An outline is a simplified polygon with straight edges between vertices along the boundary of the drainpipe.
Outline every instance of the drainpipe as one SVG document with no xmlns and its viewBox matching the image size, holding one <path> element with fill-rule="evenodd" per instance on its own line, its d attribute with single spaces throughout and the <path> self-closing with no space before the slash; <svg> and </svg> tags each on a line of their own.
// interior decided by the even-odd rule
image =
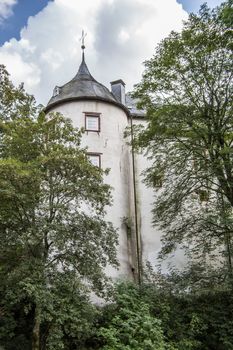
<svg viewBox="0 0 233 350">
<path fill-rule="evenodd" d="M 138 284 L 141 285 L 142 280 L 141 261 L 140 241 L 139 231 L 138 224 L 138 220 L 137 201 L 137 194 L 136 183 L 135 164 L 134 144 L 133 125 L 133 121 L 132 114 L 130 114 L 131 134 L 132 155 L 132 163 L 133 177 L 133 181 L 134 201 L 134 206 L 135 222 L 136 242 L 137 263 L 138 277 Z"/>
</svg>

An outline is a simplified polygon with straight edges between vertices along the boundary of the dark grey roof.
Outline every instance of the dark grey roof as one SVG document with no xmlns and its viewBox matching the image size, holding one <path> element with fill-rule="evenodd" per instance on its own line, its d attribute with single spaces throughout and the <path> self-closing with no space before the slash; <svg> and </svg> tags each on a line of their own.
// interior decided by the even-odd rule
<svg viewBox="0 0 233 350">
<path fill-rule="evenodd" d="M 44 111 L 47 112 L 52 108 L 62 103 L 63 103 L 75 100 L 99 100 L 114 104 L 121 108 L 125 111 L 127 115 L 131 115 L 134 117 L 145 117 L 146 111 L 137 109 L 137 100 L 133 99 L 128 93 L 126 96 L 126 104 L 124 105 L 118 101 L 110 91 L 103 85 L 95 80 L 92 75 L 91 75 L 85 62 L 84 53 L 83 55 L 81 64 L 77 73 L 75 77 L 70 81 L 64 85 L 60 87 L 55 87 L 54 94 L 49 101 Z M 124 84 L 121 80 L 118 81 Z"/>
<path fill-rule="evenodd" d="M 64 85 L 60 87 L 56 87 L 59 92 L 56 96 L 55 93 L 51 99 L 50 99 L 46 108 L 46 111 L 58 104 L 68 101 L 82 99 L 89 99 L 105 101 L 111 103 L 118 105 L 126 111 L 126 108 L 118 102 L 110 91 L 103 85 L 96 81 L 90 73 L 87 66 L 85 62 L 84 55 L 77 74 L 73 79 Z"/>
<path fill-rule="evenodd" d="M 134 98 L 131 97 L 129 93 L 127 93 L 126 96 L 126 106 L 128 109 L 130 113 L 133 117 L 146 117 L 146 111 L 141 109 L 138 109 L 137 106 L 138 100 Z"/>
</svg>

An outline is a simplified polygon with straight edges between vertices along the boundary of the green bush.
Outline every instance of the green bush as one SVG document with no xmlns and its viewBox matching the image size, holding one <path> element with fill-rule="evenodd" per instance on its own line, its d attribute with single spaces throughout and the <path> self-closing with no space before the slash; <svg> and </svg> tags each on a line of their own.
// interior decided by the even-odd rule
<svg viewBox="0 0 233 350">
<path fill-rule="evenodd" d="M 138 289 L 132 285 L 123 284 L 118 286 L 115 296 L 114 305 L 110 306 L 112 313 L 112 318 L 108 320 L 105 326 L 101 327 L 98 333 L 104 344 L 102 348 L 104 350 L 152 350 L 154 349 L 159 350 L 165 350 L 165 346 L 163 334 L 161 326 L 161 321 L 151 315 L 149 305 L 145 302 L 143 300 Z"/>
</svg>

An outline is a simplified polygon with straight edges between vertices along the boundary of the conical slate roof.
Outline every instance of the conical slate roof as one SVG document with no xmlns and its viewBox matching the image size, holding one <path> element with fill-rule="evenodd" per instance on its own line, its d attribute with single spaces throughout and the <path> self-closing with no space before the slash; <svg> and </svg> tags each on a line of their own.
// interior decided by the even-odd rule
<svg viewBox="0 0 233 350">
<path fill-rule="evenodd" d="M 90 100 L 99 100 L 109 102 L 115 104 L 119 104 L 113 95 L 106 87 L 95 80 L 90 73 L 87 66 L 85 62 L 84 54 L 82 55 L 82 61 L 77 74 L 73 79 L 64 85 L 60 87 L 56 87 L 57 92 L 53 96 L 48 103 L 46 110 L 47 111 L 56 105 L 66 102 L 76 100 L 86 99 Z"/>
</svg>

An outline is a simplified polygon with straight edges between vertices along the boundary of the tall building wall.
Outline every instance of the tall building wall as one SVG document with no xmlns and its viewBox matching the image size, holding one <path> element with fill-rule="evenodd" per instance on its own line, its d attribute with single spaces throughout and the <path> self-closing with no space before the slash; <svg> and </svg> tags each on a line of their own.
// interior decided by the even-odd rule
<svg viewBox="0 0 233 350">
<path fill-rule="evenodd" d="M 161 247 L 161 239 L 162 233 L 158 228 L 153 225 L 153 218 L 152 211 L 153 205 L 156 200 L 157 193 L 151 188 L 147 186 L 144 181 L 145 176 L 143 173 L 151 164 L 147 157 L 144 153 L 135 153 L 135 164 L 136 182 L 137 200 L 138 222 L 139 230 L 140 234 L 141 252 L 142 262 L 144 265 L 148 261 L 154 266 L 157 262 L 157 256 L 159 251 Z M 140 125 L 138 124 L 146 125 L 146 118 L 134 118 L 133 123 L 135 125 Z"/>
<path fill-rule="evenodd" d="M 124 133 L 127 127 L 130 127 L 130 119 L 123 109 L 109 103 L 98 101 L 85 101 L 79 101 L 67 102 L 54 107 L 51 112 L 56 111 L 62 113 L 66 117 L 71 119 L 75 127 L 81 128 L 85 129 L 85 115 L 89 113 L 95 115 L 99 115 L 100 121 L 100 131 L 85 131 L 82 137 L 81 147 L 87 147 L 87 153 L 99 154 L 101 159 L 101 168 L 106 169 L 110 169 L 109 173 L 104 180 L 112 187 L 113 205 L 107 209 L 106 220 L 111 221 L 118 231 L 119 235 L 118 257 L 120 265 L 119 270 L 108 267 L 107 274 L 114 278 L 137 278 L 137 246 L 135 216 L 135 198 L 136 203 L 138 231 L 140 259 L 144 265 L 149 260 L 154 266 L 161 243 L 161 232 L 152 225 L 152 214 L 151 212 L 153 203 L 156 199 L 156 195 L 153 189 L 147 187 L 143 181 L 143 171 L 149 166 L 149 162 L 144 154 L 135 154 L 135 165 L 136 197 L 134 192 L 132 158 L 131 147 L 124 137 Z M 146 119 L 140 118 L 133 118 L 133 124 L 144 124 Z"/>
<path fill-rule="evenodd" d="M 113 205 L 107 209 L 106 220 L 111 221 L 118 231 L 119 237 L 118 257 L 120 265 L 119 270 L 108 267 L 107 274 L 115 278 L 131 278 L 138 279 L 141 265 L 148 261 L 156 266 L 158 253 L 161 247 L 161 231 L 152 225 L 152 215 L 151 211 L 157 195 L 152 188 L 148 188 L 143 181 L 143 171 L 150 165 L 146 156 L 141 154 L 132 154 L 132 148 L 124 136 L 125 129 L 133 124 L 146 124 L 145 111 L 137 110 L 137 102 L 129 94 L 125 94 L 125 83 L 120 79 L 111 83 L 112 92 L 95 80 L 88 70 L 83 52 L 80 67 L 74 78 L 62 86 L 55 88 L 45 111 L 55 111 L 60 112 L 66 117 L 71 119 L 75 127 L 86 129 L 82 138 L 82 147 L 88 147 L 87 154 L 95 162 L 100 162 L 103 169 L 109 168 L 109 173 L 104 180 L 112 187 Z M 98 120 L 98 129 L 90 131 L 87 120 L 92 120 Z"/>
<path fill-rule="evenodd" d="M 106 273 L 115 278 L 133 278 L 133 272 L 135 269 L 135 245 L 134 240 L 127 227 L 126 221 L 128 217 L 134 222 L 134 214 L 132 186 L 132 160 L 129 146 L 124 138 L 124 132 L 129 122 L 127 114 L 120 108 L 112 104 L 99 101 L 79 101 L 67 102 L 54 107 L 50 112 L 56 111 L 61 113 L 66 117 L 72 119 L 74 127 L 85 128 L 85 114 L 87 113 L 99 115 L 100 121 L 100 131 L 85 131 L 82 137 L 81 147 L 88 147 L 87 152 L 100 155 L 102 169 L 110 169 L 109 173 L 104 180 L 112 187 L 113 205 L 107 209 L 106 220 L 110 220 L 118 230 L 119 238 L 118 257 L 120 265 L 119 271 L 109 267 Z"/>
</svg>

